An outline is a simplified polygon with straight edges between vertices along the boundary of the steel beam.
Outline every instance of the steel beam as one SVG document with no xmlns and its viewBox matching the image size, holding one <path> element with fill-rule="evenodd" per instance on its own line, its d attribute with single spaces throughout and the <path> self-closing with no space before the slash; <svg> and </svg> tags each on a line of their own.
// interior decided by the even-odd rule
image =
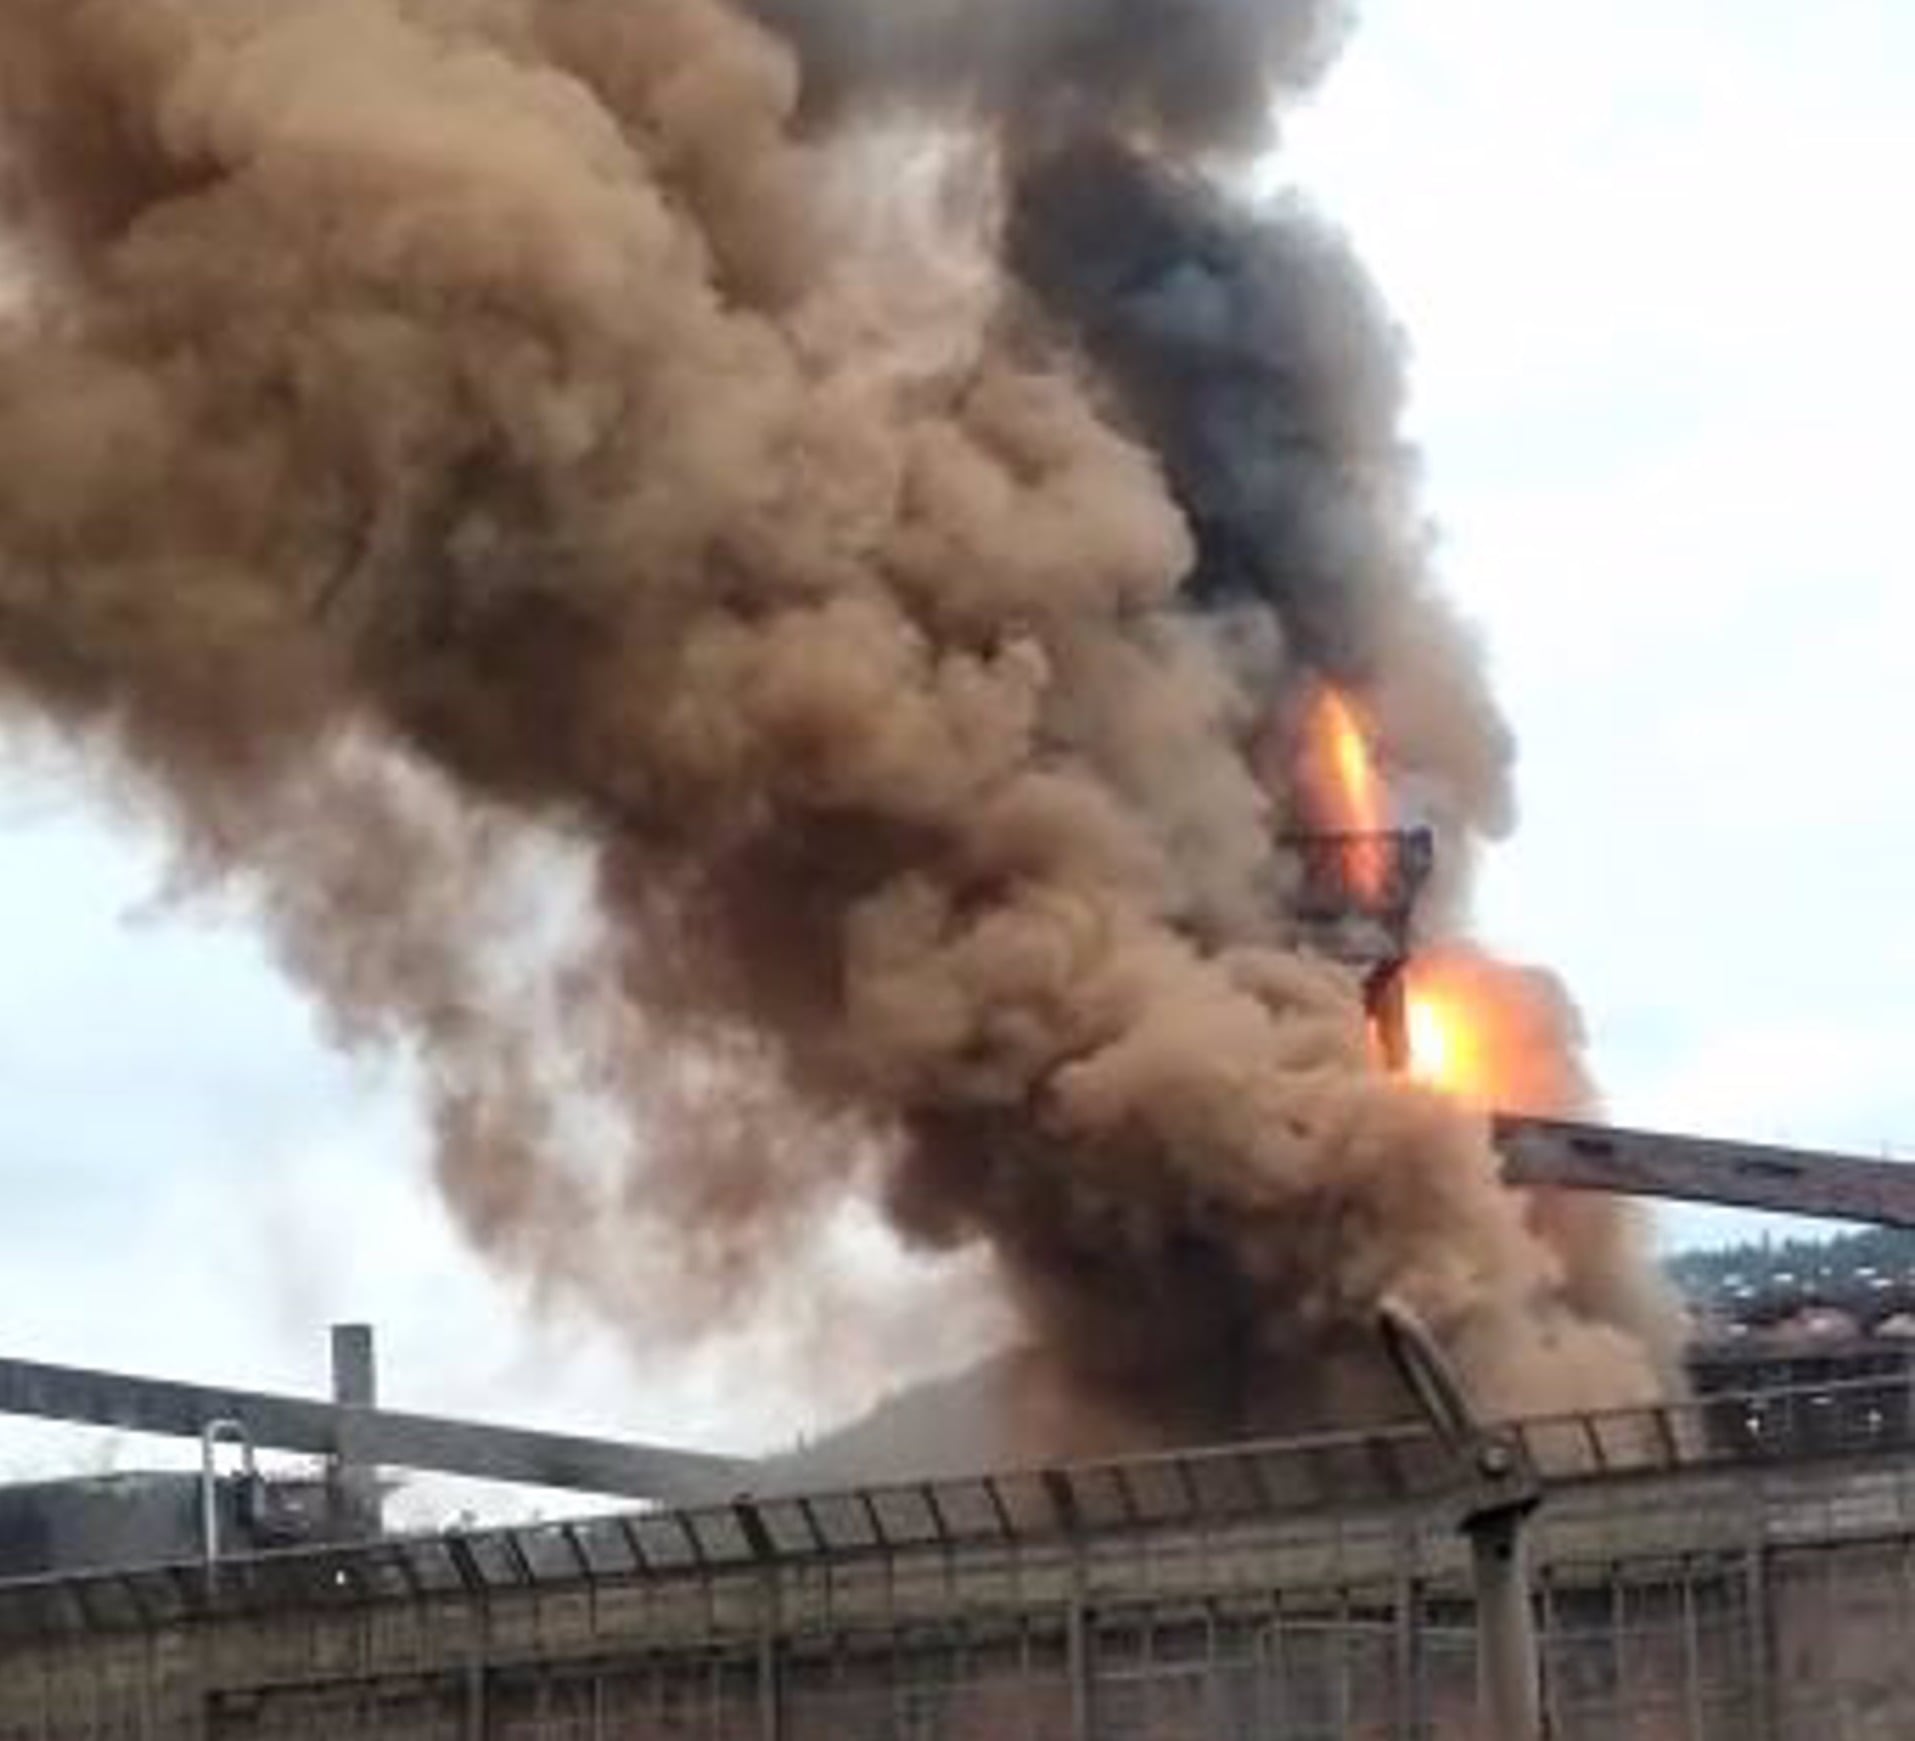
<svg viewBox="0 0 1915 1741">
<path fill-rule="evenodd" d="M 1915 1164 L 1739 1142 L 1497 1114 L 1492 1134 L 1504 1161 L 1504 1179 L 1513 1184 L 1664 1197 L 1802 1216 L 1915 1228 Z"/>
<path fill-rule="evenodd" d="M 707 1453 L 529 1430 L 432 1416 L 0 1358 L 0 1412 L 196 1440 L 209 1420 L 241 1421 L 254 1445 L 329 1457 L 348 1455 L 358 1461 L 600 1494 L 691 1504 L 749 1489 L 756 1469 L 751 1461 Z"/>
</svg>

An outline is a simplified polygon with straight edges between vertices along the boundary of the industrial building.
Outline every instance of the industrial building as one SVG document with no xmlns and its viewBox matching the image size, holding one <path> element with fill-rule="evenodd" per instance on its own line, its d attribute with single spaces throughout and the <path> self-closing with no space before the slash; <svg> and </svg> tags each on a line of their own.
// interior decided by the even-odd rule
<svg viewBox="0 0 1915 1741">
<path fill-rule="evenodd" d="M 1304 1741 L 1438 1741 L 1483 1736 L 1472 1556 L 1456 1530 L 1473 1488 L 1438 1429 L 1425 1425 L 1051 1467 L 783 1491 L 760 1464 L 402 1414 L 377 1405 L 368 1337 L 348 1328 L 335 1341 L 335 1399 L 322 1403 L 0 1360 L 0 1411 L 203 1437 L 202 1477 L 14 1492 L 0 1508 L 0 1741 L 400 1738 L 409 1741 Z M 1915 1419 L 1906 1342 L 1853 1323 L 1819 1344 L 1755 1324 L 1698 1350 L 1693 1397 L 1652 1408 L 1520 1423 L 1503 1434 L 1542 1501 L 1530 1533 L 1530 1604 L 1548 1733 L 1559 1740 L 1904 1741 L 1915 1729 Z M 391 1466 L 490 1474 L 626 1497 L 625 1508 L 572 1522 L 394 1537 L 379 1531 L 376 1469 Z M 1803 1196 L 1753 1150 L 1705 1161 L 1661 1139 L 1549 1126 L 1578 1167 L 1687 1154 L 1698 1193 L 1710 1165 Z M 324 1477 L 288 1493 L 210 1462 L 222 1436 L 323 1456 Z M 1915 1202 L 1900 1179 L 1868 1175 L 1875 1217 L 1915 1223 Z M 1548 1166 L 1548 1131 L 1518 1146 L 1531 1170 Z M 1813 1192 L 1857 1186 L 1836 1162 Z"/>
<path fill-rule="evenodd" d="M 0 1585 L 0 1735 L 12 1741 L 102 1737 L 707 1738 L 806 1741 L 1314 1738 L 1475 1736 L 1472 1619 L 1465 1560 L 1445 1514 L 1445 1461 L 1421 1428 L 972 1478 L 614 1514 L 586 1521 L 253 1554 L 221 1562 L 67 1572 Z M 1539 1524 L 1537 1595 L 1550 1734 L 1570 1737 L 1904 1737 L 1915 1732 L 1915 1472 L 1906 1431 L 1786 1455 L 1710 1444 L 1694 1405 L 1526 1425 L 1523 1444 L 1552 1490 Z M 1808 1417 L 1825 1407 L 1813 1391 L 1787 1404 Z"/>
</svg>

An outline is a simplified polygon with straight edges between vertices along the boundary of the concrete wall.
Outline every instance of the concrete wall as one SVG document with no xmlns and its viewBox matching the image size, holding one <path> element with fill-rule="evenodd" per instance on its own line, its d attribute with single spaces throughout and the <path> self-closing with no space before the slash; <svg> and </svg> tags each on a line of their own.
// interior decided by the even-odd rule
<svg viewBox="0 0 1915 1741">
<path fill-rule="evenodd" d="M 266 1566 L 213 1617 L 141 1624 L 140 1605 L 160 1615 L 161 1577 L 44 1588 L 45 1637 L 22 1632 L 17 1601 L 0 1652 L 0 1740 L 303 1741 L 349 1737 L 578 1741 L 1230 1741 L 1260 1737 L 1442 1741 L 1473 1735 L 1471 1615 L 1454 1542 L 1437 1517 L 1370 1512 L 1354 1518 L 1104 1530 L 1082 1539 L 851 1553 L 741 1568 L 595 1578 L 543 1576 L 518 1588 L 410 1587 L 391 1551 L 370 1550 L 333 1597 L 308 1584 L 297 1602 L 277 1598 Z M 1600 1483 L 1557 1496 L 1543 1527 L 1541 1593 L 1550 1699 L 1558 1737 L 1836 1741 L 1915 1736 L 1915 1468 L 1883 1459 Z"/>
</svg>

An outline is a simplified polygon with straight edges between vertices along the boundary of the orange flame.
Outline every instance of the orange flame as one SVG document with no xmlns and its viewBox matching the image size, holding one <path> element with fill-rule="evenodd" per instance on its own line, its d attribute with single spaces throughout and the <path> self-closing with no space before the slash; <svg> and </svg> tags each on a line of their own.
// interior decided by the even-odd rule
<svg viewBox="0 0 1915 1741">
<path fill-rule="evenodd" d="M 1475 1107 L 1557 1114 L 1583 1103 L 1588 1089 L 1580 1070 L 1573 1012 L 1547 979 L 1504 964 L 1466 944 L 1451 942 L 1422 950 L 1407 967 L 1401 989 L 1403 1066 L 1409 1079 Z M 1340 833 L 1377 837 L 1349 848 L 1342 861 L 1347 890 L 1357 901 L 1375 908 L 1383 900 L 1391 867 L 1388 794 L 1374 757 L 1369 724 L 1355 699 L 1326 684 L 1313 695 L 1305 721 L 1303 776 L 1309 801 L 1322 824 Z"/>
<path fill-rule="evenodd" d="M 1589 1089 L 1579 1061 L 1579 1038 L 1573 1010 L 1553 979 L 1507 965 L 1464 944 L 1448 944 L 1424 951 L 1408 966 L 1405 993 L 1406 1070 L 1411 1079 L 1477 1107 L 1545 1115 L 1560 1114 L 1586 1104 Z"/>
<path fill-rule="evenodd" d="M 1353 702 L 1336 689 L 1325 687 L 1317 693 L 1311 737 L 1327 750 L 1339 810 L 1338 827 L 1370 832 L 1382 826 L 1383 807 L 1381 787 L 1374 765 L 1367 732 Z"/>
<path fill-rule="evenodd" d="M 1327 685 L 1319 689 L 1312 705 L 1305 737 L 1318 768 L 1316 783 L 1324 789 L 1320 800 L 1330 812 L 1331 825 L 1340 831 L 1361 834 L 1378 833 L 1387 826 L 1387 806 L 1382 782 L 1376 770 L 1367 727 L 1353 700 Z M 1386 848 L 1378 844 L 1358 848 L 1349 855 L 1348 872 L 1354 893 L 1368 903 L 1381 897 L 1388 867 Z"/>
<path fill-rule="evenodd" d="M 1407 1071 L 1411 1079 L 1466 1100 L 1488 1103 L 1493 1085 L 1478 1022 L 1465 994 L 1456 986 L 1428 982 L 1428 976 L 1419 971 L 1413 978 L 1406 1000 Z"/>
</svg>

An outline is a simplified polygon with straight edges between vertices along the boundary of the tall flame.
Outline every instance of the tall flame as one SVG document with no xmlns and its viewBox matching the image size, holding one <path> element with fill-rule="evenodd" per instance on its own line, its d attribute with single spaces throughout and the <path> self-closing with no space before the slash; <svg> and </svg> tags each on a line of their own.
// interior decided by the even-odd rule
<svg viewBox="0 0 1915 1741">
<path fill-rule="evenodd" d="M 1319 689 L 1313 709 L 1311 740 L 1322 745 L 1327 755 L 1338 810 L 1337 826 L 1354 831 L 1375 831 L 1383 826 L 1384 807 L 1381 784 L 1375 768 L 1368 733 L 1354 703 L 1340 691 L 1327 687 Z"/>
<path fill-rule="evenodd" d="M 1378 835 L 1387 825 L 1388 809 L 1383 785 L 1375 765 L 1369 731 L 1354 701 L 1336 688 L 1325 686 L 1317 690 L 1305 733 L 1315 767 L 1316 782 L 1323 790 L 1319 800 L 1329 812 L 1329 821 L 1339 832 Z M 1383 893 L 1388 867 L 1387 847 L 1379 843 L 1362 843 L 1348 854 L 1347 869 L 1354 894 L 1367 903 L 1375 903 Z"/>
<path fill-rule="evenodd" d="M 1563 1095 L 1556 1082 L 1535 1080 L 1542 1061 L 1560 1055 L 1560 1047 L 1539 1046 L 1529 1028 L 1531 999 L 1521 977 L 1468 947 L 1451 944 L 1423 950 L 1405 971 L 1402 1012 L 1405 1073 L 1414 1081 L 1476 1106 L 1556 1108 Z M 1305 774 L 1311 801 L 1325 824 L 1339 833 L 1363 837 L 1348 846 L 1340 862 L 1350 896 L 1372 909 L 1382 903 L 1391 867 L 1389 795 L 1374 756 L 1371 731 L 1357 700 L 1327 684 L 1315 693 L 1305 724 Z"/>
</svg>

